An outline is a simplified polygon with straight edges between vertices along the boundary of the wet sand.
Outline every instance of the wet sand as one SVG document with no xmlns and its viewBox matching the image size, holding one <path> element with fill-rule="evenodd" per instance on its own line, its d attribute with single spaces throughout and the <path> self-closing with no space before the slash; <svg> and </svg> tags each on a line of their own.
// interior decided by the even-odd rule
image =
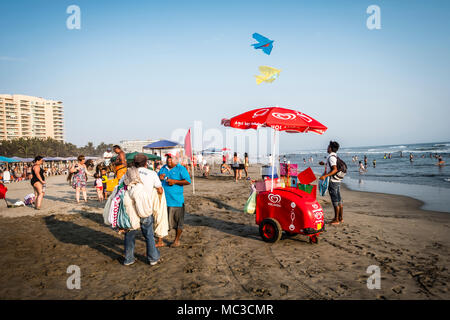
<svg viewBox="0 0 450 320">
<path fill-rule="evenodd" d="M 76 204 L 74 191 L 61 176 L 49 178 L 43 209 L 39 211 L 26 207 L 7 209 L 4 200 L 0 202 L 1 265 L 0 282 L 0 299 L 449 299 L 448 284 L 449 280 L 450 214 L 422 211 L 418 200 L 400 196 L 342 190 L 344 201 L 344 224 L 336 226 L 328 225 L 318 245 L 310 245 L 306 236 L 284 237 L 274 245 L 261 241 L 253 215 L 243 214 L 243 208 L 250 191 L 248 182 L 242 181 L 235 183 L 231 176 L 214 175 L 207 179 L 196 177 L 196 195 L 192 194 L 192 186 L 185 187 L 186 207 L 185 227 L 180 248 L 161 247 L 162 263 L 152 267 L 145 263 L 145 244 L 140 234 L 136 241 L 136 264 L 123 267 L 123 237 L 103 224 L 102 207 L 96 200 L 95 190 L 89 186 L 89 202 Z M 8 201 L 23 200 L 23 196 L 33 191 L 28 181 L 8 185 Z M 69 290 L 66 285 L 69 265 L 78 265 L 81 271 L 81 289 Z M 381 268 L 381 289 L 368 290 L 366 283 L 369 276 L 366 271 L 371 264 Z M 324 208 L 326 221 L 330 221 L 334 215 L 328 195 L 319 199 Z M 250 174 L 255 177 L 259 175 L 259 168 L 253 167 Z M 167 243 L 175 237 L 172 231 Z"/>
</svg>

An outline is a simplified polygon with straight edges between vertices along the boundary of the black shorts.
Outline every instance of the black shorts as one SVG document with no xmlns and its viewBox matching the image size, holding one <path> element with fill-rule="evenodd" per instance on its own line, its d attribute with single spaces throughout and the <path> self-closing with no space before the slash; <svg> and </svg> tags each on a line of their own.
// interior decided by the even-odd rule
<svg viewBox="0 0 450 320">
<path fill-rule="evenodd" d="M 184 221 L 184 216 L 185 210 L 184 203 L 182 207 L 168 207 L 168 216 L 169 230 L 176 229 L 183 229 Z"/>
<path fill-rule="evenodd" d="M 103 187 L 103 192 L 106 192 L 107 184 L 106 183 L 102 183 Z"/>
</svg>

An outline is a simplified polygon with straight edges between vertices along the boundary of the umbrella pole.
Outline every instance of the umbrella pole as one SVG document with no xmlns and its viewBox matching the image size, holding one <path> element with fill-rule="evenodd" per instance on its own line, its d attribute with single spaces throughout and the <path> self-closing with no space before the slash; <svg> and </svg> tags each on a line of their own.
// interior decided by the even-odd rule
<svg viewBox="0 0 450 320">
<path fill-rule="evenodd" d="M 271 186 L 271 192 L 273 192 L 274 180 L 274 170 L 275 156 L 275 152 L 276 134 L 276 130 L 274 129 L 273 128 L 274 132 L 273 136 L 272 153 L 272 163 Z"/>
</svg>

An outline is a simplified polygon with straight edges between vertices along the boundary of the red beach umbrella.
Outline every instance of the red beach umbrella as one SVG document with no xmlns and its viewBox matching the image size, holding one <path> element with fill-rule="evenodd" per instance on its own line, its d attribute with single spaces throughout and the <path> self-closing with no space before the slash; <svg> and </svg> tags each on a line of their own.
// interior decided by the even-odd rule
<svg viewBox="0 0 450 320">
<path fill-rule="evenodd" d="M 273 150 L 275 150 L 276 132 L 279 131 L 284 131 L 290 133 L 302 133 L 313 132 L 319 134 L 323 134 L 327 129 L 327 127 L 311 117 L 301 112 L 291 109 L 276 107 L 267 107 L 252 110 L 228 119 L 222 119 L 221 123 L 225 126 L 241 129 L 258 129 L 264 127 L 269 127 L 275 130 L 274 131 Z M 275 155 L 272 155 L 272 191 L 273 189 L 274 163 Z"/>
<path fill-rule="evenodd" d="M 327 127 L 311 117 L 301 112 L 291 109 L 276 107 L 268 107 L 266 108 L 261 108 L 252 110 L 228 119 L 223 119 L 222 122 L 223 125 L 241 129 L 257 129 L 261 127 L 270 127 L 277 131 L 284 131 L 293 133 L 302 132 L 314 132 L 322 135 L 327 129 Z"/>
</svg>

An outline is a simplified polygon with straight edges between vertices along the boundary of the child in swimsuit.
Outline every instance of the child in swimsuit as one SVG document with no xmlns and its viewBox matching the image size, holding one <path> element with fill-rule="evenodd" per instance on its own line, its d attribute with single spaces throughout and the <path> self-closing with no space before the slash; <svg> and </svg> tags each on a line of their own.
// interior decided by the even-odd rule
<svg viewBox="0 0 450 320">
<path fill-rule="evenodd" d="M 95 185 L 98 197 L 98 199 L 101 203 L 104 199 L 103 190 L 103 186 L 102 179 L 98 173 L 95 173 L 94 175 L 95 181 Z"/>
</svg>

